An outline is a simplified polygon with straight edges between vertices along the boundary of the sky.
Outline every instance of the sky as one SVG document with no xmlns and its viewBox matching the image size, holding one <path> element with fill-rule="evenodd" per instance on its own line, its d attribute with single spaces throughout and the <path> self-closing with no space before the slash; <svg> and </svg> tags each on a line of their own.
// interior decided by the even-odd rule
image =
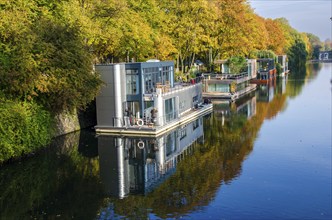
<svg viewBox="0 0 332 220">
<path fill-rule="evenodd" d="M 311 33 L 319 37 L 321 41 L 325 41 L 327 39 L 332 39 L 332 20 L 330 19 L 332 16 L 332 0 L 248 0 L 255 13 L 265 18 L 278 18 L 283 17 L 287 19 L 292 27 L 296 29 L 297 31 Z"/>
</svg>

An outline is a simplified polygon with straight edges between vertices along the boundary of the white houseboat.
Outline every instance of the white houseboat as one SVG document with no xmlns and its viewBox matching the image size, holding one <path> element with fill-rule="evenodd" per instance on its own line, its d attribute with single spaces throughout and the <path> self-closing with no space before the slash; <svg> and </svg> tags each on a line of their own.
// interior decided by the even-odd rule
<svg viewBox="0 0 332 220">
<path fill-rule="evenodd" d="M 96 98 L 97 118 L 97 124 L 95 127 L 96 133 L 111 133 L 141 135 L 155 135 L 164 132 L 173 127 L 187 122 L 193 118 L 204 114 L 212 110 L 212 104 L 202 104 L 202 83 L 194 81 L 186 84 L 176 84 L 174 81 L 174 63 L 170 61 L 161 62 L 154 60 L 150 62 L 107 64 L 95 65 L 95 70 L 101 75 L 104 85 L 100 93 Z"/>
</svg>

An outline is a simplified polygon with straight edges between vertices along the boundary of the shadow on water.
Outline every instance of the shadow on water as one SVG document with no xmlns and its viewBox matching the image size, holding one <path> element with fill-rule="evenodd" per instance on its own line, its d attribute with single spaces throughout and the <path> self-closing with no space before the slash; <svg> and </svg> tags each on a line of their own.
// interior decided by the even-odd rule
<svg viewBox="0 0 332 220">
<path fill-rule="evenodd" d="M 80 136 L 83 134 L 92 136 L 89 132 L 83 131 L 62 136 L 54 140 L 51 146 L 37 156 L 16 164 L 4 167 L 0 171 L 0 219 L 19 219 L 52 217 L 50 218 L 61 217 L 62 219 L 77 218 L 91 219 L 94 218 L 101 202 L 101 190 L 98 172 L 98 157 L 89 157 L 95 153 L 87 153 L 87 150 L 83 151 L 90 156 L 86 157 L 77 150 L 86 147 L 86 145 L 80 147 Z M 90 148 L 97 148 L 96 144 Z"/>
<path fill-rule="evenodd" d="M 191 213 L 199 207 L 207 206 L 214 198 L 218 189 L 231 182 L 241 175 L 243 162 L 251 153 L 259 131 L 264 121 L 272 119 L 287 107 L 287 97 L 293 97 L 299 95 L 306 79 L 313 79 L 321 67 L 313 65 L 314 71 L 309 72 L 304 68 L 297 72 L 293 70 L 288 80 L 282 80 L 270 85 L 259 86 L 258 90 L 235 102 L 219 102 L 214 105 L 214 112 L 156 138 L 138 138 L 132 137 L 96 136 L 92 130 L 84 130 L 55 139 L 51 146 L 35 157 L 0 168 L 0 219 L 53 218 L 70 219 L 118 218 L 122 217 L 139 219 L 148 218 L 152 215 L 161 218 L 175 218 Z"/>
</svg>

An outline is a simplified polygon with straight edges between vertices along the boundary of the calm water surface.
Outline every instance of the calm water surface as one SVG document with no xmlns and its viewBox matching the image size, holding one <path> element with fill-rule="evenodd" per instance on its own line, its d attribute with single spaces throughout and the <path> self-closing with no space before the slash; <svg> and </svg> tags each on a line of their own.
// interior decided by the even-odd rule
<svg viewBox="0 0 332 220">
<path fill-rule="evenodd" d="M 262 86 L 255 92 L 233 103 L 219 102 L 215 104 L 213 113 L 174 130 L 160 137 L 140 139 L 129 137 L 95 136 L 92 130 L 69 134 L 54 141 L 49 148 L 22 162 L 0 167 L 0 219 L 162 219 L 322 219 L 331 219 L 331 82 L 332 64 L 311 65 L 297 73 L 293 71 L 286 80 L 281 80 L 273 85 Z"/>
</svg>

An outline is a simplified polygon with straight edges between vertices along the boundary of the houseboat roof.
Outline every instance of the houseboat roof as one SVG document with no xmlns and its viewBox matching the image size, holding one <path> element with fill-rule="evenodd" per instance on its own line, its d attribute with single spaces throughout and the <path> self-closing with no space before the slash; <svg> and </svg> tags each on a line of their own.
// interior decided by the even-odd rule
<svg viewBox="0 0 332 220">
<path fill-rule="evenodd" d="M 94 65 L 97 66 L 111 66 L 115 65 L 120 64 L 128 66 L 134 66 L 138 65 L 145 66 L 156 66 L 156 63 L 172 65 L 174 65 L 174 61 L 161 61 L 157 60 L 151 61 L 153 60 L 149 60 L 145 62 L 128 62 L 112 63 L 99 63 Z"/>
<path fill-rule="evenodd" d="M 224 59 L 222 60 L 215 60 L 214 63 L 217 64 L 226 64 L 228 61 L 228 59 Z M 250 59 L 246 58 L 246 61 L 248 62 L 252 61 L 251 62 L 256 59 Z"/>
<path fill-rule="evenodd" d="M 271 61 L 272 59 L 272 61 L 275 59 L 271 58 L 257 58 L 257 61 Z"/>
<path fill-rule="evenodd" d="M 228 60 L 215 60 L 214 63 L 217 64 L 223 64 L 227 63 Z"/>
</svg>

